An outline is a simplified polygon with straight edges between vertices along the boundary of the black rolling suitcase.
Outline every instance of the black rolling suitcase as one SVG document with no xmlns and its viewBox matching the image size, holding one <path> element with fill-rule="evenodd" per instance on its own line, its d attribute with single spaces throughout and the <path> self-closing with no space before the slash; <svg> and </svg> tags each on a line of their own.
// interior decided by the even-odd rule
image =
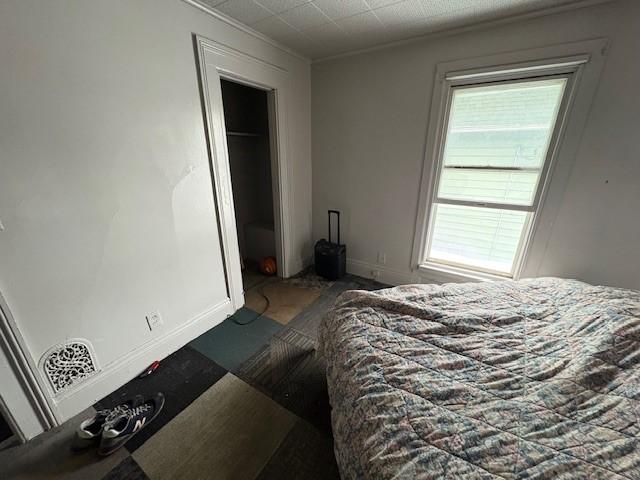
<svg viewBox="0 0 640 480">
<path fill-rule="evenodd" d="M 335 280 L 340 278 L 346 274 L 346 245 L 340 243 L 340 211 L 328 210 L 328 219 L 329 231 L 328 240 L 322 239 L 315 244 L 315 270 L 318 275 L 330 280 Z M 336 214 L 338 220 L 337 233 L 337 243 L 331 242 L 331 215 Z"/>
</svg>

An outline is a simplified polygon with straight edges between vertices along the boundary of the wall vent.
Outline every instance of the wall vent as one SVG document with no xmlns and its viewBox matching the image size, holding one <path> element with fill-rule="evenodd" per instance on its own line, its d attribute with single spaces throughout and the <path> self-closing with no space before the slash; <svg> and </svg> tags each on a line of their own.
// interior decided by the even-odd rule
<svg viewBox="0 0 640 480">
<path fill-rule="evenodd" d="M 41 366 L 53 389 L 56 394 L 72 387 L 93 375 L 98 371 L 90 343 L 85 340 L 71 340 L 62 345 L 55 346 L 44 355 L 41 361 Z"/>
</svg>

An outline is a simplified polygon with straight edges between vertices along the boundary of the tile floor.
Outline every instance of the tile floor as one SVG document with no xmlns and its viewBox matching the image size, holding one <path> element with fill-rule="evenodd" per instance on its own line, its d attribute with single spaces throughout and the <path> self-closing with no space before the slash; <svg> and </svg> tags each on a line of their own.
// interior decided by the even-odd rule
<svg viewBox="0 0 640 480">
<path fill-rule="evenodd" d="M 245 274 L 246 306 L 233 316 L 162 361 L 159 369 L 149 377 L 133 380 L 96 404 L 95 408 L 110 407 L 137 393 L 148 394 L 161 390 L 166 395 L 166 405 L 158 417 L 114 455 L 103 459 L 92 452 L 74 456 L 68 449 L 77 422 L 93 413 L 93 408 L 57 428 L 38 437 L 27 444 L 0 451 L 0 478 L 110 479 L 145 479 L 156 480 L 182 478 L 250 479 L 339 479 L 333 453 L 329 406 L 322 360 L 315 356 L 316 331 L 322 316 L 341 292 L 351 289 L 377 289 L 385 286 L 374 281 L 348 276 L 336 282 L 327 282 L 310 273 L 286 280 L 262 277 L 254 272 Z"/>
</svg>

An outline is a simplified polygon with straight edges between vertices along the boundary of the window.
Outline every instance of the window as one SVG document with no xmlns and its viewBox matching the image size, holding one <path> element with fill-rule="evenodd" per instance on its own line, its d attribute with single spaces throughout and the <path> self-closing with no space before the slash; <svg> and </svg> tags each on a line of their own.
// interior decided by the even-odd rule
<svg viewBox="0 0 640 480">
<path fill-rule="evenodd" d="M 434 177 L 426 243 L 422 263 L 442 265 L 509 277 L 515 276 L 531 228 L 533 217 L 538 209 L 551 155 L 566 104 L 572 72 L 547 70 L 537 76 L 516 73 L 513 78 L 503 75 L 494 76 L 483 74 L 479 78 L 447 80 L 443 127 L 439 135 L 437 167 Z"/>
</svg>

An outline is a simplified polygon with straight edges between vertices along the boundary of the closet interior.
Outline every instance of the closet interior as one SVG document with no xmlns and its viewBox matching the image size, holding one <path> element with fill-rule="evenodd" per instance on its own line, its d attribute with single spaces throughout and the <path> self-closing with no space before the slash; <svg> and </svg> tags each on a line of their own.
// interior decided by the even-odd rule
<svg viewBox="0 0 640 480">
<path fill-rule="evenodd" d="M 265 265 L 265 259 L 272 258 L 275 268 L 276 248 L 274 221 L 274 200 L 273 196 L 268 92 L 263 90 L 223 79 L 221 81 L 225 123 L 239 246 L 243 269 L 243 279 L 248 271 L 258 271 L 261 264 Z"/>
</svg>

